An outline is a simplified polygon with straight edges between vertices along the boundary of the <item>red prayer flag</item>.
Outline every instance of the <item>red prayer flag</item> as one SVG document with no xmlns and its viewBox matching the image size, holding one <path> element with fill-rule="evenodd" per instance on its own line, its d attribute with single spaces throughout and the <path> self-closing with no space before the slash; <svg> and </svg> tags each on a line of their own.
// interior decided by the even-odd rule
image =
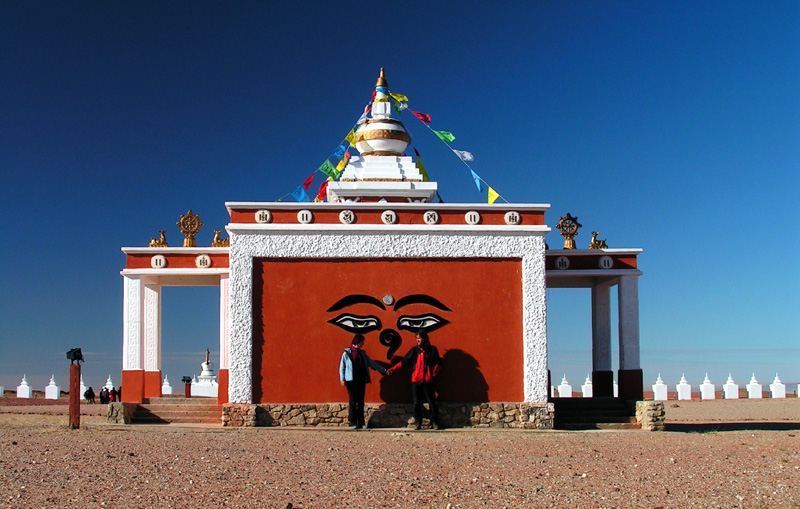
<svg viewBox="0 0 800 509">
<path fill-rule="evenodd" d="M 431 118 L 429 115 L 418 112 L 411 110 L 409 110 L 412 114 L 416 116 L 417 118 L 426 123 L 430 123 L 431 122 Z"/>
<path fill-rule="evenodd" d="M 327 195 L 327 186 L 329 181 L 325 180 L 320 186 L 316 199 L 321 202 L 325 200 Z"/>
<path fill-rule="evenodd" d="M 315 176 L 315 173 L 312 173 L 312 174 L 309 178 L 304 181 L 303 185 L 304 189 L 309 189 L 309 188 L 314 180 Z"/>
</svg>

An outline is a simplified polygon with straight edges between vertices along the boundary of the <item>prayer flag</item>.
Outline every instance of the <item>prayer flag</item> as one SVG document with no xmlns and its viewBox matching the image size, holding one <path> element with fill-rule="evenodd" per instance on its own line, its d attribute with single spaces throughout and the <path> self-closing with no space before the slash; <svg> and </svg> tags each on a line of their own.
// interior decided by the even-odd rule
<svg viewBox="0 0 800 509">
<path fill-rule="evenodd" d="M 311 175 L 303 184 L 304 189 L 309 189 L 310 185 L 313 183 L 315 176 L 316 171 L 315 173 L 312 173 Z"/>
<path fill-rule="evenodd" d="M 355 143 L 354 141 L 355 137 L 355 133 L 353 129 L 351 129 L 345 139 L 351 146 L 355 147 Z"/>
<path fill-rule="evenodd" d="M 422 121 L 426 123 L 430 123 L 431 119 L 430 115 L 425 114 L 408 109 L 415 116 Z"/>
<path fill-rule="evenodd" d="M 463 161 L 467 162 L 472 161 L 474 161 L 474 157 L 473 154 L 467 151 L 464 151 L 452 149 L 455 154 Z"/>
<path fill-rule="evenodd" d="M 310 202 L 311 200 L 302 184 L 296 188 L 290 193 L 293 198 L 298 202 Z"/>
<path fill-rule="evenodd" d="M 472 170 L 470 170 L 472 175 L 473 180 L 474 180 L 476 185 L 479 192 L 483 192 L 483 189 L 480 177 Z"/>
<path fill-rule="evenodd" d="M 499 195 L 490 185 L 488 188 L 488 203 L 491 204 L 495 202 L 499 196 Z"/>
<path fill-rule="evenodd" d="M 421 158 L 416 148 L 414 148 L 415 153 L 417 157 L 417 164 L 424 181 L 426 182 L 430 181 L 429 177 L 421 161 Z"/>
<path fill-rule="evenodd" d="M 410 100 L 405 95 L 389 92 L 389 95 L 397 101 L 400 102 L 407 102 Z"/>
<path fill-rule="evenodd" d="M 384 94 L 390 93 L 387 87 L 379 86 L 381 87 L 376 87 L 376 91 Z"/>
<path fill-rule="evenodd" d="M 329 160 L 325 159 L 327 160 L 317 169 L 330 177 L 337 178 L 339 173 Z"/>
<path fill-rule="evenodd" d="M 337 172 L 341 172 L 345 167 L 347 163 L 347 159 L 343 159 L 337 164 L 336 168 Z"/>
<path fill-rule="evenodd" d="M 329 180 L 325 180 L 320 186 L 315 200 L 321 202 L 325 200 L 327 195 L 327 188 Z"/>
<path fill-rule="evenodd" d="M 336 149 L 334 153 L 335 156 L 341 159 L 345 156 L 344 155 L 346 148 L 344 144 L 340 144 Z"/>
<path fill-rule="evenodd" d="M 452 142 L 455 140 L 455 136 L 451 133 L 446 131 L 441 131 L 433 130 L 433 131 L 442 141 L 447 142 Z"/>
</svg>

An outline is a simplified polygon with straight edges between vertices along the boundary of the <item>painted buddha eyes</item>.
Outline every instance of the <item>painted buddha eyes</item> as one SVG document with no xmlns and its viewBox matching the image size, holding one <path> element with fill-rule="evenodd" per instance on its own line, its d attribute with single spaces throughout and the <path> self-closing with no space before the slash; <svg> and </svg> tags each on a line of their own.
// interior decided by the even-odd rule
<svg viewBox="0 0 800 509">
<path fill-rule="evenodd" d="M 328 322 L 350 332 L 364 334 L 368 332 L 381 329 L 381 322 L 377 317 L 371 316 L 363 316 L 351 315 L 346 313 L 338 316 L 330 320 Z"/>
<path fill-rule="evenodd" d="M 431 332 L 440 328 L 450 323 L 449 321 L 435 314 L 428 314 L 417 316 L 401 316 L 397 322 L 397 328 L 401 330 L 407 330 L 415 333 L 422 331 Z"/>
<path fill-rule="evenodd" d="M 382 324 L 379 318 L 371 315 L 363 316 L 352 314 L 345 312 L 328 321 L 328 322 L 348 332 L 361 334 L 382 329 Z M 398 330 L 407 330 L 413 333 L 423 331 L 430 332 L 450 324 L 448 320 L 434 313 L 427 313 L 419 315 L 402 315 L 397 320 L 396 325 Z M 337 311 L 355 304 L 369 304 L 386 311 L 385 303 L 369 295 L 354 294 L 343 297 L 327 310 L 328 312 Z M 398 299 L 394 306 L 394 311 L 411 304 L 425 304 L 444 311 L 452 311 L 438 300 L 428 295 L 416 294 Z"/>
</svg>

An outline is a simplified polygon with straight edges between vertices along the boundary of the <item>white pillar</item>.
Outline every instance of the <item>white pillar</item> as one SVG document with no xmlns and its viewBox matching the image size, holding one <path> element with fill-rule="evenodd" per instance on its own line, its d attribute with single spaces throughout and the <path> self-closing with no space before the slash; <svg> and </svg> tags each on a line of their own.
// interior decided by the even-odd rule
<svg viewBox="0 0 800 509">
<path fill-rule="evenodd" d="M 145 284 L 143 287 L 144 296 L 143 301 L 144 312 L 143 313 L 143 334 L 144 370 L 153 372 L 161 370 L 161 284 Z"/>
<path fill-rule="evenodd" d="M 592 313 L 592 359 L 594 371 L 612 371 L 611 348 L 611 324 L 610 287 L 606 284 L 602 284 L 593 286 L 591 295 Z"/>
<path fill-rule="evenodd" d="M 620 370 L 640 370 L 639 323 L 638 280 L 638 276 L 623 276 L 619 278 L 618 293 L 619 333 L 619 348 Z"/>
<path fill-rule="evenodd" d="M 142 318 L 142 280 L 137 277 L 123 276 L 124 284 L 123 313 L 123 370 L 143 370 Z"/>
<path fill-rule="evenodd" d="M 229 274 L 223 274 L 220 278 L 220 320 L 219 341 L 220 339 L 219 369 L 229 369 Z"/>
</svg>

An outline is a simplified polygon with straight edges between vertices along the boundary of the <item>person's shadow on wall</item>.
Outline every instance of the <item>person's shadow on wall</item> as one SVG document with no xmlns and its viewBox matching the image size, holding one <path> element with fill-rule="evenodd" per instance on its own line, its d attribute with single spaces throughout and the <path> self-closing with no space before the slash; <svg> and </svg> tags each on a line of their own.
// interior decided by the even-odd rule
<svg viewBox="0 0 800 509">
<path fill-rule="evenodd" d="M 474 357 L 460 349 L 450 349 L 442 357 L 442 366 L 436 382 L 437 397 L 440 402 L 488 402 L 488 385 L 480 369 L 480 365 Z M 411 375 L 414 366 L 406 365 L 389 376 L 382 377 L 380 381 L 380 398 L 387 403 L 408 403 L 412 402 Z M 394 365 L 401 357 L 394 356 L 390 365 Z"/>
</svg>

